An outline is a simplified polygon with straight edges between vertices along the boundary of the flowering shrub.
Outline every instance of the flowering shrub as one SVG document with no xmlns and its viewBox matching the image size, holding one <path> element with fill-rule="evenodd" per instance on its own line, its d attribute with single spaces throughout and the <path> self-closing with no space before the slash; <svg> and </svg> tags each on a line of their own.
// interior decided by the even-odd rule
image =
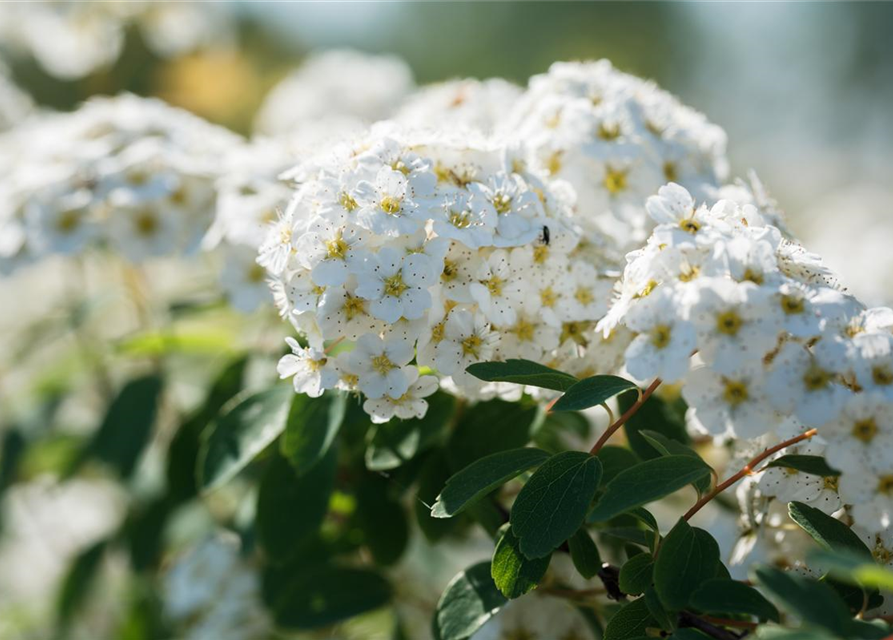
<svg viewBox="0 0 893 640">
<path fill-rule="evenodd" d="M 257 328 L 247 311 L 271 316 L 256 339 L 200 385 L 204 399 L 181 402 L 204 364 L 175 337 L 151 345 L 146 361 L 110 372 L 100 356 L 92 364 L 108 403 L 100 425 L 64 459 L 64 477 L 94 472 L 120 479 L 131 499 L 107 513 L 61 583 L 55 618 L 60 634 L 76 628 L 90 582 L 127 557 L 134 594 L 121 627 L 158 637 L 257 639 L 304 632 L 358 638 L 510 639 L 888 638 L 888 596 L 893 584 L 893 310 L 862 305 L 786 228 L 780 210 L 756 178 L 728 183 L 724 131 L 658 88 L 601 63 L 558 63 L 523 89 L 500 79 L 454 81 L 412 91 L 412 77 L 401 62 L 341 52 L 315 59 L 278 88 L 259 119 L 269 137 L 246 140 L 161 103 L 129 96 L 90 101 L 74 114 L 35 115 L 3 136 L 0 262 L 8 274 L 49 255 L 119 254 L 134 265 L 203 248 L 219 266 L 219 290 L 238 313 L 228 317 L 245 335 Z M 17 456 L 24 438 L 17 427 L 3 443 L 3 459 L 17 468 L 42 463 Z M 349 83 L 331 72 L 347 67 Z"/>
</svg>

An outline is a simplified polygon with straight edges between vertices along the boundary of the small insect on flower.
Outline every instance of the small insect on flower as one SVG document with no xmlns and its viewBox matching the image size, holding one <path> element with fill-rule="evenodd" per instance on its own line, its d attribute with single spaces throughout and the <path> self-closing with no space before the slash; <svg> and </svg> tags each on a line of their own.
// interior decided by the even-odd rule
<svg viewBox="0 0 893 640">
<path fill-rule="evenodd" d="M 543 245 L 548 246 L 550 243 L 550 231 L 548 225 L 543 225 L 541 234 L 539 238 L 539 242 Z"/>
</svg>

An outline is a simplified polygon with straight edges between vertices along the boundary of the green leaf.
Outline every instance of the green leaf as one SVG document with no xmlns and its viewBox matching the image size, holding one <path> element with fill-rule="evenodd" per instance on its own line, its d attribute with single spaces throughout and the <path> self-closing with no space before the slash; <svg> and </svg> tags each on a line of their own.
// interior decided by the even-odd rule
<svg viewBox="0 0 893 640">
<path fill-rule="evenodd" d="M 601 567 L 602 563 L 598 548 L 585 527 L 581 527 L 568 541 L 572 560 L 575 567 L 582 577 L 589 579 L 595 576 Z"/>
<path fill-rule="evenodd" d="M 838 551 L 847 551 L 864 556 L 867 560 L 871 560 L 872 556 L 871 552 L 861 539 L 845 524 L 817 509 L 800 502 L 791 502 L 788 507 L 790 517 L 802 528 L 821 546 L 826 549 Z"/>
<path fill-rule="evenodd" d="M 466 371 L 477 378 L 485 381 L 498 382 L 508 382 L 544 388 L 564 392 L 578 382 L 577 378 L 570 374 L 555 370 L 535 362 L 522 359 L 510 359 L 503 362 L 485 362 L 473 364 L 467 367 Z"/>
<path fill-rule="evenodd" d="M 873 559 L 867 559 L 863 554 L 850 551 L 836 551 L 818 550 L 809 554 L 808 559 L 811 565 L 820 566 L 827 570 L 829 574 L 838 580 L 854 583 L 868 587 L 874 587 L 888 591 L 893 591 L 893 571 L 879 565 Z"/>
<path fill-rule="evenodd" d="M 271 558 L 280 561 L 287 560 L 299 544 L 318 530 L 327 512 L 337 466 L 337 457 L 334 449 L 330 449 L 324 458 L 308 472 L 299 477 L 287 460 L 280 455 L 274 456 L 265 470 L 258 491 L 256 521 L 257 532 L 260 542 Z"/>
<path fill-rule="evenodd" d="M 555 402 L 551 409 L 553 411 L 578 411 L 600 405 L 609 399 L 625 391 L 636 388 L 636 384 L 631 381 L 616 376 L 606 375 L 600 375 L 583 379 L 572 386 Z"/>
<path fill-rule="evenodd" d="M 452 418 L 455 410 L 455 397 L 439 391 L 427 399 L 429 407 L 424 418 L 405 420 L 394 419 L 374 427 L 365 454 L 366 468 L 375 471 L 384 471 L 398 468 L 435 444 Z"/>
<path fill-rule="evenodd" d="M 772 461 L 766 465 L 767 468 L 776 467 L 789 468 L 809 474 L 825 477 L 832 477 L 840 475 L 840 471 L 831 468 L 822 456 L 808 455 L 788 454 Z"/>
<path fill-rule="evenodd" d="M 156 376 L 146 376 L 127 383 L 110 405 L 102 423 L 88 445 L 85 453 L 85 457 L 94 457 L 112 466 L 122 478 L 128 478 L 133 472 L 142 453 L 151 438 L 162 387 L 162 380 Z"/>
<path fill-rule="evenodd" d="M 481 628 L 507 601 L 497 588 L 491 576 L 491 567 L 489 562 L 483 562 L 473 566 L 454 577 L 447 586 L 437 605 L 434 622 L 437 639 L 442 640 L 466 640 Z"/>
<path fill-rule="evenodd" d="M 530 559 L 546 556 L 576 532 L 583 523 L 598 486 L 602 466 L 598 459 L 585 452 L 567 451 L 556 455 L 547 460 L 531 477 L 519 493 L 513 505 L 510 519 L 513 532 L 519 539 L 521 552 Z"/>
<path fill-rule="evenodd" d="M 416 498 L 413 505 L 416 521 L 426 539 L 431 542 L 437 542 L 454 530 L 464 520 L 461 515 L 452 519 L 434 518 L 431 513 L 432 505 L 435 501 L 439 491 L 443 488 L 450 476 L 450 471 L 443 450 L 435 449 L 424 457 L 418 483 Z"/>
<path fill-rule="evenodd" d="M 70 622 L 87 597 L 103 558 L 107 545 L 104 540 L 94 544 L 76 556 L 67 573 L 61 582 L 56 604 L 57 624 L 63 630 Z"/>
<path fill-rule="evenodd" d="M 491 566 L 491 575 L 499 591 L 508 599 L 515 599 L 535 589 L 547 571 L 551 558 L 551 554 L 544 557 L 531 560 L 525 557 L 519 549 L 519 542 L 512 532 L 510 527 L 507 523 L 500 530 L 501 534 L 496 545 Z"/>
<path fill-rule="evenodd" d="M 755 630 L 756 637 L 762 640 L 839 640 L 837 637 L 815 629 L 791 629 L 773 625 L 762 625 Z"/>
<path fill-rule="evenodd" d="M 325 627 L 363 613 L 377 609 L 387 604 L 391 597 L 391 588 L 387 580 L 373 570 L 333 566 L 322 566 L 296 576 L 285 588 L 276 601 L 273 608 L 276 623 L 283 628 L 306 630 Z"/>
<path fill-rule="evenodd" d="M 603 465 L 603 474 L 601 480 L 601 485 L 607 484 L 622 471 L 635 465 L 641 462 L 635 453 L 625 448 L 613 445 L 605 445 L 596 455 Z"/>
<path fill-rule="evenodd" d="M 362 476 L 356 484 L 356 519 L 363 532 L 364 541 L 377 565 L 387 566 L 395 563 L 401 557 L 407 546 L 409 538 L 409 528 L 406 512 L 400 503 L 389 495 L 391 484 L 387 479 L 370 474 Z"/>
<path fill-rule="evenodd" d="M 777 608 L 754 588 L 741 582 L 718 578 L 705 581 L 694 591 L 689 600 L 689 605 L 705 613 L 717 615 L 730 614 L 744 614 L 756 616 L 761 622 L 768 620 L 778 622 L 780 618 Z"/>
<path fill-rule="evenodd" d="M 754 572 L 754 578 L 774 600 L 782 605 L 785 609 L 801 618 L 804 623 L 824 628 L 834 634 L 846 637 L 847 630 L 850 626 L 851 616 L 845 604 L 832 588 L 815 580 L 805 578 L 795 574 L 770 567 L 758 567 Z"/>
<path fill-rule="evenodd" d="M 642 553 L 633 557 L 623 564 L 620 570 L 619 579 L 619 585 L 621 590 L 625 593 L 633 595 L 638 595 L 643 593 L 652 583 L 652 578 L 654 566 L 654 559 L 649 553 Z"/>
<path fill-rule="evenodd" d="M 683 609 L 688 605 L 691 595 L 701 583 L 717 576 L 722 567 L 719 548 L 715 540 L 706 531 L 690 526 L 684 519 L 680 519 L 667 535 L 661 545 L 655 562 L 653 575 L 655 588 L 661 601 L 667 609 L 675 611 Z"/>
<path fill-rule="evenodd" d="M 330 391 L 317 398 L 312 398 L 303 394 L 296 394 L 291 404 L 283 435 L 280 441 L 280 452 L 291 463 L 298 475 L 306 473 L 326 454 L 341 427 L 346 411 L 347 394 Z"/>
<path fill-rule="evenodd" d="M 589 517 L 589 521 L 605 521 L 632 508 L 641 506 L 670 494 L 691 483 L 696 482 L 710 475 L 710 469 L 703 461 L 688 456 L 672 455 L 642 462 L 619 473 L 611 482 L 606 485 L 605 490 Z"/>
<path fill-rule="evenodd" d="M 704 462 L 698 453 L 688 446 L 665 436 L 657 432 L 643 429 L 639 432 L 644 439 L 662 456 L 675 455 L 685 455 Z M 710 475 L 698 481 L 693 483 L 699 495 L 704 495 L 710 488 L 712 479 Z"/>
<path fill-rule="evenodd" d="M 685 421 L 686 403 L 680 398 L 671 401 L 652 395 L 627 421 L 623 426 L 631 449 L 643 460 L 652 459 L 660 455 L 648 441 L 641 435 L 641 431 L 646 430 L 660 433 L 669 439 L 685 444 L 690 443 L 690 438 L 686 432 Z M 618 396 L 618 404 L 621 412 L 628 410 L 636 400 L 636 394 L 626 393 Z"/>
<path fill-rule="evenodd" d="M 543 463 L 550 458 L 549 453 L 533 448 L 521 448 L 500 452 L 487 456 L 476 461 L 449 478 L 432 509 L 432 516 L 438 518 L 448 518 L 462 512 L 465 508 L 526 470 Z"/>
<path fill-rule="evenodd" d="M 609 621 L 605 630 L 604 640 L 629 640 L 634 638 L 650 636 L 646 631 L 650 628 L 656 628 L 660 626 L 649 611 L 644 598 L 639 598 L 626 605 L 614 614 Z"/>
<path fill-rule="evenodd" d="M 671 614 L 664 608 L 654 587 L 650 586 L 644 592 L 643 598 L 650 613 L 657 622 L 662 630 L 671 631 L 675 629 L 677 616 Z"/>
<path fill-rule="evenodd" d="M 238 396 L 228 403 L 220 416 L 203 435 L 198 462 L 198 475 L 199 487 L 205 492 L 217 488 L 230 480 L 281 434 L 285 426 L 291 402 L 295 394 L 293 386 L 285 384 L 279 384 L 269 390 L 245 396 Z"/>
<path fill-rule="evenodd" d="M 591 436 L 592 426 L 587 418 L 583 413 L 569 412 L 552 413 L 548 412 L 535 430 L 532 437 L 535 445 L 553 454 L 563 451 L 576 448 L 576 444 L 582 441 L 588 441 Z"/>
<path fill-rule="evenodd" d="M 524 406 L 520 403 L 500 400 L 490 400 L 465 408 L 449 438 L 446 449 L 448 462 L 455 473 L 481 458 L 496 452 L 521 447 L 529 442 L 538 413 L 536 406 Z"/>
</svg>

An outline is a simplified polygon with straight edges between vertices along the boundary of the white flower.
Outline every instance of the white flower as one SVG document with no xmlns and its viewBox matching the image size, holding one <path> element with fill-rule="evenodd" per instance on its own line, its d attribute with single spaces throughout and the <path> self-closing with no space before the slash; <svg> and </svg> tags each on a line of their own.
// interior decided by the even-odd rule
<svg viewBox="0 0 893 640">
<path fill-rule="evenodd" d="M 859 333 L 853 339 L 855 357 L 854 369 L 858 383 L 866 391 L 873 390 L 884 394 L 889 401 L 893 401 L 893 335 L 887 333 Z"/>
<path fill-rule="evenodd" d="M 324 291 L 319 299 L 318 320 L 319 327 L 325 339 L 336 339 L 344 337 L 350 340 L 357 340 L 360 335 L 380 329 L 382 323 L 371 315 L 369 309 L 371 303 L 343 287 L 329 287 Z"/>
<path fill-rule="evenodd" d="M 850 510 L 855 524 L 872 533 L 879 533 L 893 526 L 893 459 L 889 458 L 882 460 L 870 459 L 856 469 L 842 471 L 839 482 L 839 491 L 841 499 L 847 504 L 852 505 Z"/>
<path fill-rule="evenodd" d="M 838 493 L 838 480 L 834 477 L 823 477 L 784 467 L 774 467 L 762 472 L 757 485 L 764 495 L 777 498 L 780 502 L 787 503 L 794 501 L 803 502 L 830 515 L 841 508 L 841 497 Z M 825 448 L 816 442 L 789 448 L 784 453 L 804 455 L 821 455 Z"/>
<path fill-rule="evenodd" d="M 513 324 L 516 320 L 516 307 L 525 296 L 525 284 L 510 268 L 509 256 L 505 250 L 496 250 L 481 264 L 476 275 L 477 282 L 471 284 L 469 288 L 472 298 L 479 306 L 489 321 L 502 326 Z"/>
<path fill-rule="evenodd" d="M 642 381 L 659 377 L 668 382 L 676 382 L 688 372 L 690 358 L 696 347 L 696 334 L 693 325 L 688 321 L 678 316 L 678 300 L 671 289 L 661 289 L 638 301 L 626 315 L 626 326 L 638 333 L 625 352 L 626 367 L 631 376 Z"/>
<path fill-rule="evenodd" d="M 435 283 L 430 263 L 426 256 L 418 254 L 411 254 L 403 256 L 393 248 L 384 248 L 368 258 L 363 266 L 363 271 L 357 275 L 357 295 L 370 301 L 370 314 L 391 324 L 402 318 L 412 320 L 421 318 L 432 303 L 432 298 L 427 289 Z"/>
<path fill-rule="evenodd" d="M 407 179 L 403 174 L 388 167 L 382 167 L 375 178 L 375 182 L 363 181 L 358 184 L 354 195 L 360 207 L 357 212 L 357 220 L 359 224 L 377 234 L 399 235 L 412 233 L 419 228 L 420 222 L 418 206 L 412 199 L 412 195 L 409 191 Z"/>
<path fill-rule="evenodd" d="M 141 262 L 149 258 L 168 254 L 173 246 L 178 244 L 183 228 L 181 219 L 172 212 L 140 205 L 118 206 L 109 222 L 108 233 L 120 254 L 135 262 Z"/>
<path fill-rule="evenodd" d="M 792 413 L 805 423 L 811 425 L 821 425 L 837 417 L 850 394 L 848 390 L 836 381 L 837 372 L 833 366 L 818 354 L 814 354 L 798 343 L 787 343 L 773 359 L 772 367 L 767 377 L 765 390 L 771 404 L 778 410 L 788 414 Z"/>
<path fill-rule="evenodd" d="M 323 219 L 316 219 L 295 242 L 296 258 L 303 267 L 310 270 L 313 283 L 322 286 L 338 286 L 345 282 L 350 272 L 357 273 L 362 270 L 362 263 L 369 254 L 365 249 L 365 235 L 363 231 L 351 225 L 340 226 Z"/>
<path fill-rule="evenodd" d="M 780 326 L 778 312 L 770 306 L 769 291 L 750 282 L 739 283 L 729 280 L 717 278 L 699 278 L 696 283 L 696 301 L 691 308 L 690 315 L 698 330 L 698 348 L 702 358 L 720 372 L 731 371 L 748 361 L 760 360 L 764 354 L 776 346 Z"/>
<path fill-rule="evenodd" d="M 475 249 L 493 244 L 493 236 L 498 220 L 498 215 L 495 209 L 491 206 L 478 207 L 472 206 L 472 195 L 463 191 L 456 194 L 443 204 L 440 211 L 434 215 L 433 230 L 442 238 L 457 240 L 471 249 Z"/>
<path fill-rule="evenodd" d="M 467 377 L 465 369 L 472 364 L 489 360 L 492 356 L 498 337 L 492 333 L 486 320 L 481 314 L 473 314 L 466 310 L 454 310 L 448 316 L 434 349 L 434 363 L 440 373 L 462 379 Z"/>
<path fill-rule="evenodd" d="M 419 371 L 414 368 L 408 368 L 407 374 L 408 390 L 397 398 L 386 395 L 377 399 L 367 399 L 363 404 L 364 409 L 371 417 L 372 423 L 384 423 L 395 417 L 402 419 L 423 418 L 427 411 L 429 405 L 424 399 L 434 393 L 439 386 L 436 377 L 428 375 L 419 377 Z"/>
<path fill-rule="evenodd" d="M 778 415 L 769 404 L 764 391 L 764 382 L 765 373 L 759 363 L 748 363 L 735 370 L 721 374 L 705 366 L 694 369 L 686 378 L 682 393 L 691 410 L 690 417 L 695 426 L 714 436 L 732 435 L 746 439 L 755 438 L 775 428 L 779 422 Z"/>
<path fill-rule="evenodd" d="M 220 285 L 230 303 L 235 309 L 245 312 L 251 312 L 270 299 L 271 295 L 267 281 L 267 271 L 257 263 L 257 251 L 249 247 L 233 245 L 222 245 L 221 249 L 223 264 L 220 274 Z"/>
<path fill-rule="evenodd" d="M 349 359 L 350 364 L 358 378 L 358 387 L 368 398 L 377 399 L 386 394 L 395 400 L 407 392 L 409 384 L 409 372 L 414 368 L 406 366 L 414 356 L 413 343 L 395 339 L 386 341 L 373 334 L 365 334 L 358 339 L 356 346 Z"/>
<path fill-rule="evenodd" d="M 821 435 L 828 443 L 826 454 L 829 464 L 835 468 L 848 471 L 858 469 L 868 458 L 880 462 L 886 459 L 893 459 L 893 406 L 887 398 L 877 393 L 864 393 L 852 395 L 843 406 L 839 416 L 821 425 L 819 429 Z"/>
<path fill-rule="evenodd" d="M 339 377 L 332 364 L 323 351 L 310 347 L 303 348 L 295 339 L 287 337 L 286 341 L 292 350 L 292 354 L 287 354 L 280 359 L 277 369 L 281 379 L 292 377 L 296 393 L 303 393 L 314 398 L 321 396 L 324 391 L 334 387 Z"/>
</svg>

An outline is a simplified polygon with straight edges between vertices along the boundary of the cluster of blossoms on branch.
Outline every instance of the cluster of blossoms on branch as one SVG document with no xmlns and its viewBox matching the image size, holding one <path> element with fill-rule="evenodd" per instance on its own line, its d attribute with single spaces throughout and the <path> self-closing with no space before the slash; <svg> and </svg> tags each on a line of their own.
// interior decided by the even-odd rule
<svg viewBox="0 0 893 640">
<path fill-rule="evenodd" d="M 6 272 L 52 254 L 76 255 L 89 247 L 106 246 L 135 264 L 150 258 L 196 250 L 212 221 L 221 156 L 238 144 L 240 137 L 162 102 L 124 94 L 118 97 L 92 99 L 73 114 L 38 115 L 4 135 L 0 165 L 5 173 L 0 201 L 0 268 Z"/>
</svg>

